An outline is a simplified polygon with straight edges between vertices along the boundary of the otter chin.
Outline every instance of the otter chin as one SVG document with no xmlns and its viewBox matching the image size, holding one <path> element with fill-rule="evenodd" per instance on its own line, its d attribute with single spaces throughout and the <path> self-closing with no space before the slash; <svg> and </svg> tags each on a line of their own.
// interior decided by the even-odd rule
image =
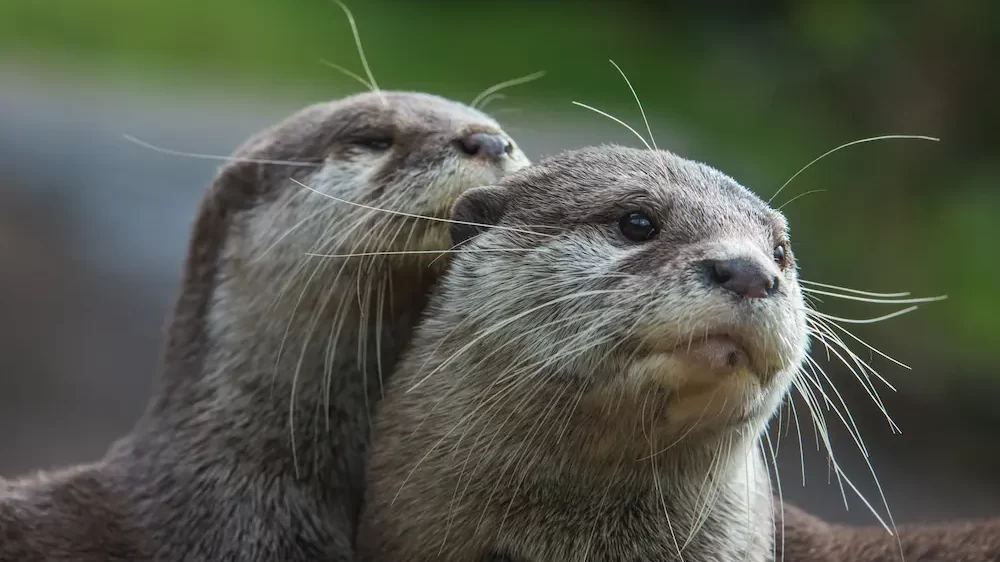
<svg viewBox="0 0 1000 562">
<path fill-rule="evenodd" d="M 734 374 L 738 372 L 751 370 L 751 359 L 748 351 L 738 340 L 727 334 L 720 334 L 710 336 L 702 340 L 693 342 L 687 346 L 679 346 L 673 350 L 673 355 L 683 361 L 689 361 L 710 371 L 722 374 Z"/>
</svg>

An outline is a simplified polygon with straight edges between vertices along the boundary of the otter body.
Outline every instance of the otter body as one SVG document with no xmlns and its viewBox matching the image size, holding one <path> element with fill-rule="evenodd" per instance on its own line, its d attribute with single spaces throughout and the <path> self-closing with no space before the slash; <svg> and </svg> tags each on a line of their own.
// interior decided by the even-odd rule
<svg viewBox="0 0 1000 562">
<path fill-rule="evenodd" d="M 804 309 L 783 217 L 736 182 L 712 168 L 662 152 L 603 147 L 565 153 L 529 167 L 492 186 L 469 191 L 455 204 L 453 242 L 476 251 L 456 254 L 379 408 L 358 550 L 363 560 L 452 561 L 500 559 L 515 562 L 769 560 L 773 554 L 772 496 L 756 439 L 784 394 L 806 352 Z"/>
<path fill-rule="evenodd" d="M 195 223 L 181 291 L 168 330 L 160 387 L 133 432 L 113 445 L 102 462 L 0 486 L 0 560 L 158 560 L 352 560 L 356 520 L 363 496 L 370 408 L 409 337 L 441 268 L 430 252 L 449 249 L 448 229 L 443 222 L 411 216 L 445 217 L 457 197 L 470 187 L 491 183 L 528 162 L 492 118 L 461 104 L 427 94 L 379 92 L 311 106 L 248 141 L 221 171 L 203 202 Z"/>
<path fill-rule="evenodd" d="M 891 536 L 881 527 L 859 527 L 831 524 L 821 520 L 798 508 L 785 504 L 784 509 L 784 526 L 777 538 L 778 552 L 776 559 L 788 562 L 1000 562 L 1000 519 L 952 521 L 943 523 L 904 525 L 897 528 L 897 536 Z"/>
</svg>

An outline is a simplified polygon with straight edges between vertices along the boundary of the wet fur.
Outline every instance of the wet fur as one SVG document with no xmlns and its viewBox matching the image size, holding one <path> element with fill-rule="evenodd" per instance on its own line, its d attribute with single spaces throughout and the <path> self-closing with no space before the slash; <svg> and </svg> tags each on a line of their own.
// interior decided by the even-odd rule
<svg viewBox="0 0 1000 562">
<path fill-rule="evenodd" d="M 604 146 L 561 154 L 512 175 L 497 186 L 470 191 L 455 204 L 455 219 L 521 229 L 537 228 L 538 235 L 456 224 L 452 236 L 474 248 L 504 248 L 504 253 L 456 255 L 379 409 L 370 468 L 368 496 L 359 534 L 359 552 L 363 560 L 456 561 L 495 558 L 527 562 L 680 560 L 677 547 L 695 526 L 702 525 L 682 552 L 684 561 L 767 560 L 772 554 L 771 494 L 756 438 L 781 398 L 807 348 L 804 312 L 793 266 L 783 270 L 780 294 L 766 303 L 736 303 L 706 284 L 700 264 L 704 259 L 749 256 L 773 267 L 771 248 L 785 236 L 785 219 L 737 183 L 712 168 L 665 153 Z M 756 306 L 751 337 L 772 343 L 759 361 L 760 382 L 733 378 L 731 391 L 747 398 L 745 403 L 718 404 L 703 421 L 673 402 L 686 380 L 670 357 L 637 355 L 648 342 L 687 342 L 694 335 L 742 319 L 743 306 Z M 646 244 L 632 244 L 615 236 L 618 218 L 635 205 L 655 215 L 663 224 L 659 237 Z M 709 472 L 715 496 L 707 513 L 697 494 Z M 668 451 L 661 451 L 693 424 L 698 428 Z"/>
<path fill-rule="evenodd" d="M 129 435 L 114 444 L 101 462 L 26 478 L 0 486 L 0 560 L 9 561 L 351 560 L 356 519 L 362 502 L 370 407 L 408 338 L 442 266 L 430 264 L 435 256 L 306 257 L 304 253 L 346 253 L 449 248 L 448 229 L 443 223 L 380 213 L 334 201 L 299 184 L 348 201 L 423 215 L 444 216 L 464 189 L 496 181 L 502 173 L 528 163 L 518 150 L 501 162 L 475 161 L 455 147 L 461 134 L 501 131 L 492 119 L 466 106 L 427 94 L 380 92 L 312 106 L 248 140 L 220 172 L 203 200 L 194 226 L 181 289 L 168 329 L 160 385 L 146 412 Z M 393 147 L 383 151 L 366 148 L 364 139 L 391 136 Z M 247 159 L 307 162 L 304 166 L 264 164 Z"/>
</svg>

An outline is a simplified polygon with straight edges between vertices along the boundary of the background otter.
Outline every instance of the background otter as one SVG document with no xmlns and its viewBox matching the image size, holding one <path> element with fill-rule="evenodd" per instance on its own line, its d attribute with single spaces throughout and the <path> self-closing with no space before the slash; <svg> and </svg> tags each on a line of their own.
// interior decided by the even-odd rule
<svg viewBox="0 0 1000 562">
<path fill-rule="evenodd" d="M 415 216 L 444 217 L 460 193 L 527 164 L 527 160 L 494 120 L 462 104 L 427 94 L 376 92 L 309 107 L 250 139 L 221 171 L 204 199 L 194 227 L 182 288 L 167 335 L 160 388 L 131 434 L 116 443 L 101 462 L 3 485 L 0 507 L 0 560 L 298 560 L 351 558 L 354 522 L 361 500 L 369 399 L 375 398 L 420 312 L 439 268 L 430 254 L 394 255 L 409 250 L 448 250 L 448 232 L 442 222 Z M 374 206 L 411 215 L 373 211 Z"/>
<path fill-rule="evenodd" d="M 828 523 L 798 508 L 785 504 L 784 509 L 784 526 L 780 527 L 776 542 L 778 549 L 775 559 L 788 562 L 997 562 L 1000 558 L 1000 519 L 964 520 L 933 524 L 918 524 L 901 526 L 897 529 L 898 539 L 890 536 L 880 527 L 856 527 Z"/>
<path fill-rule="evenodd" d="M 494 554 L 524 561 L 619 560 L 765 560 L 771 558 L 773 525 L 767 470 L 757 448 L 759 436 L 790 384 L 798 382 L 807 342 L 806 314 L 783 216 L 723 173 L 665 152 L 603 147 L 560 154 L 490 186 L 469 191 L 455 204 L 453 241 L 476 251 L 456 255 L 378 412 L 366 505 L 358 549 L 364 560 L 475 560 Z M 466 222 L 496 225 L 482 231 Z"/>
</svg>

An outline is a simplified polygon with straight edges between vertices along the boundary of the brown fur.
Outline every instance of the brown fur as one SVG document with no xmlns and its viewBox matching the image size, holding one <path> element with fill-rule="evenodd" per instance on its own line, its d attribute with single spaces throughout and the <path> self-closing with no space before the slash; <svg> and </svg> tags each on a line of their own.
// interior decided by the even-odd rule
<svg viewBox="0 0 1000 562">
<path fill-rule="evenodd" d="M 333 201 L 299 186 L 296 181 L 340 199 L 422 215 L 442 216 L 464 190 L 485 183 L 528 163 L 518 150 L 497 157 L 469 156 L 456 144 L 463 135 L 482 131 L 503 134 L 494 120 L 466 106 L 427 94 L 385 92 L 383 97 L 367 94 L 312 106 L 250 139 L 220 172 L 205 197 L 195 221 L 181 289 L 167 333 L 160 386 L 141 421 L 100 462 L 5 483 L 0 490 L 0 561 L 45 560 L 57 561 L 351 560 L 356 518 L 361 506 L 370 409 L 418 318 L 441 266 L 429 267 L 434 255 L 307 258 L 304 253 L 336 254 L 449 248 L 445 224 L 381 213 Z M 304 166 L 251 162 L 246 159 L 305 162 Z M 389 138 L 388 149 L 372 142 Z"/>
<path fill-rule="evenodd" d="M 898 538 L 890 535 L 881 527 L 854 527 L 827 523 L 798 508 L 785 504 L 784 509 L 784 532 L 775 539 L 779 547 L 777 560 L 790 562 L 1000 562 L 1000 520 L 992 519 L 961 521 L 933 524 L 905 525 L 898 527 Z"/>
</svg>

